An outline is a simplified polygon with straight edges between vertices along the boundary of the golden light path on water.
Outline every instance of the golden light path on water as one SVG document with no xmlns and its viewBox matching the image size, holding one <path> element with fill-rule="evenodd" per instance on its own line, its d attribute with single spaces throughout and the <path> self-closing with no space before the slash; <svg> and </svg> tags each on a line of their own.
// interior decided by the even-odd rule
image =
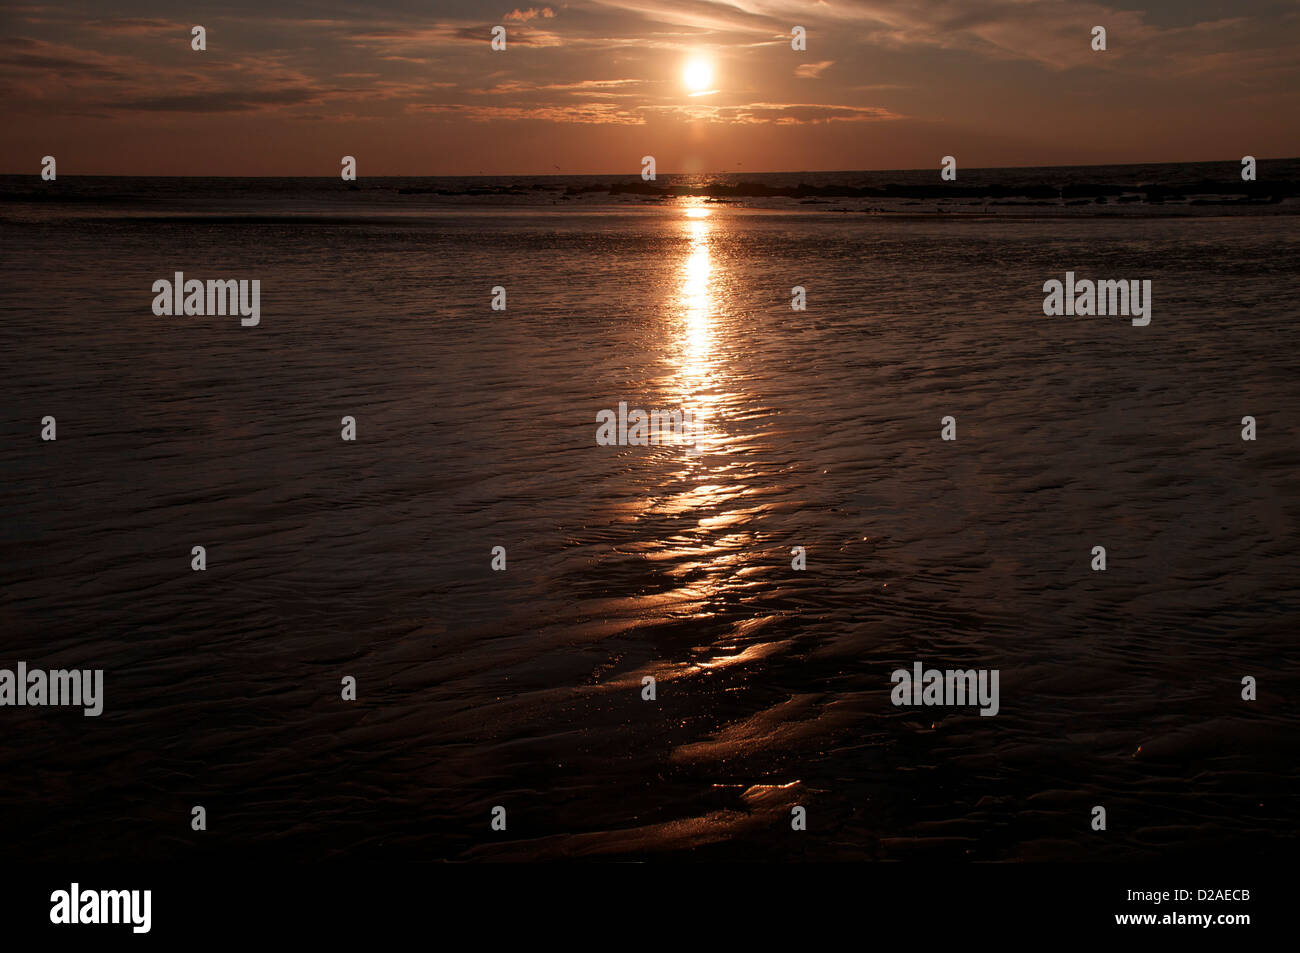
<svg viewBox="0 0 1300 953">
<path fill-rule="evenodd" d="M 727 307 L 721 297 L 727 284 L 714 249 L 717 230 L 725 227 L 706 206 L 687 204 L 675 226 L 684 240 L 685 251 L 677 270 L 675 299 L 670 302 L 670 320 L 675 327 L 675 369 L 668 384 L 680 406 L 692 412 L 694 447 L 682 447 L 674 461 L 682 465 L 673 484 L 678 488 L 649 507 L 656 515 L 688 515 L 694 518 L 692 529 L 663 539 L 650 558 L 662 561 L 663 571 L 680 581 L 672 614 L 699 619 L 717 615 L 734 585 L 752 534 L 739 528 L 751 514 L 738 507 L 752 492 L 720 415 L 736 397 L 730 390 L 735 352 L 724 346 Z M 737 646 L 729 640 L 715 646 L 703 645 L 688 667 L 712 665 L 737 656 Z"/>
<path fill-rule="evenodd" d="M 682 317 L 682 353 L 679 377 L 685 404 L 694 414 L 697 450 L 702 451 L 716 444 L 718 436 L 710 425 L 717 400 L 710 392 L 716 384 L 717 359 L 714 353 L 716 331 L 715 324 L 717 306 L 712 289 L 713 263 L 710 242 L 712 227 L 710 209 L 691 205 L 685 211 L 683 226 L 688 243 L 688 252 L 681 268 L 679 301 Z"/>
<path fill-rule="evenodd" d="M 728 226 L 727 217 L 697 203 L 687 204 L 679 224 L 686 249 L 678 269 L 675 307 L 678 337 L 677 366 L 670 386 L 678 391 L 682 406 L 691 410 L 695 420 L 695 449 L 679 457 L 684 465 L 676 475 L 680 489 L 653 504 L 654 513 L 689 516 L 691 528 L 661 539 L 649 554 L 677 584 L 664 608 L 666 615 L 690 619 L 701 627 L 689 653 L 670 668 L 661 661 L 654 666 L 658 678 L 717 676 L 720 670 L 729 670 L 740 685 L 744 670 L 779 651 L 782 642 L 766 628 L 775 616 L 749 613 L 744 607 L 757 582 L 754 564 L 756 538 L 752 527 L 764 508 L 757 501 L 756 473 L 746 451 L 755 445 L 727 429 L 723 416 L 742 407 L 736 386 L 745 376 L 743 349 L 736 349 L 736 308 L 727 299 L 730 284 L 725 255 L 715 254 L 715 242 Z M 720 811 L 674 823 L 674 836 L 706 842 L 736 835 L 788 816 L 791 804 L 800 797 L 801 781 L 756 784 L 743 774 L 726 776 L 726 784 L 735 788 L 745 811 Z M 673 762 L 725 764 L 775 744 L 780 736 L 772 727 L 779 722 L 771 709 L 720 724 L 710 736 L 673 749 Z"/>
</svg>

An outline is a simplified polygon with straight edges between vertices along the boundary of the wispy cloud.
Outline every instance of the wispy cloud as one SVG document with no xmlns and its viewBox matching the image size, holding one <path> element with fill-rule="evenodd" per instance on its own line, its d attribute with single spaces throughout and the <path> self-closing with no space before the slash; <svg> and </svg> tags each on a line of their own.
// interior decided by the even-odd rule
<svg viewBox="0 0 1300 953">
<path fill-rule="evenodd" d="M 876 122 L 901 119 L 901 115 L 879 107 L 835 106 L 812 104 L 751 103 L 727 106 L 707 105 L 657 105 L 635 106 L 611 103 L 593 103 L 531 106 L 527 107 L 500 105 L 427 102 L 409 105 L 410 111 L 458 116 L 473 122 L 538 121 L 592 124 L 642 125 L 651 119 L 663 120 L 706 121 L 723 125 L 790 124 L 816 124 L 836 122 Z"/>
<path fill-rule="evenodd" d="M 831 66 L 835 64 L 833 60 L 825 60 L 819 62 L 802 64 L 796 67 L 795 74 L 801 78 L 817 78 Z"/>
<path fill-rule="evenodd" d="M 544 7 L 539 9 L 530 7 L 526 10 L 515 9 L 511 12 L 506 14 L 504 18 L 506 21 L 525 22 L 532 20 L 539 17 L 549 19 L 556 17 L 554 11 L 549 7 Z"/>
</svg>

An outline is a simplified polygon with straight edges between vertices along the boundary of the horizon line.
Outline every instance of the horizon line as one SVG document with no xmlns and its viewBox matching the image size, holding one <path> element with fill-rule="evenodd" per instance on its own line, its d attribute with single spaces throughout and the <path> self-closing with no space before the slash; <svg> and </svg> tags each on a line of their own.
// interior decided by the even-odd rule
<svg viewBox="0 0 1300 953">
<path fill-rule="evenodd" d="M 433 178 L 492 178 L 529 177 L 533 178 L 587 176 L 596 177 L 629 176 L 640 178 L 639 169 L 627 172 L 524 172 L 459 174 L 413 173 L 357 176 L 356 182 L 366 179 Z M 1018 169 L 1102 168 L 1162 165 L 1185 165 L 1222 163 L 1239 165 L 1243 156 L 1229 159 L 1208 159 L 1040 165 L 975 166 L 961 168 L 967 172 L 998 171 Z M 768 175 L 927 172 L 938 170 L 939 166 L 914 168 L 862 169 L 744 170 L 716 170 L 705 172 L 657 171 L 656 176 L 696 176 L 745 174 Z M 338 178 L 338 174 L 285 174 L 271 175 L 223 174 L 73 173 L 63 175 L 79 178 L 166 178 L 247 179 L 310 178 L 330 179 Z M 1300 156 L 1255 156 L 1256 161 L 1300 161 Z M 0 172 L 0 176 L 40 176 L 39 172 Z"/>
</svg>

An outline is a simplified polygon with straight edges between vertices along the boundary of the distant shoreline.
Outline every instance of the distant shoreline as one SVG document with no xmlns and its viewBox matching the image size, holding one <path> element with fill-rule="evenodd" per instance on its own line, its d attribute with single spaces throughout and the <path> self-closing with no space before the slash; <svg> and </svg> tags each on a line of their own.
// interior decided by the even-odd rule
<svg viewBox="0 0 1300 953">
<path fill-rule="evenodd" d="M 911 215 L 998 216 L 1152 216 L 1209 214 L 1294 214 L 1300 210 L 1300 159 L 1258 159 L 1255 179 L 1243 179 L 1240 161 L 1149 165 L 1025 167 L 1006 169 L 957 169 L 956 180 L 942 180 L 938 169 L 883 172 L 660 174 L 644 180 L 638 172 L 610 175 L 363 177 L 346 181 L 337 176 L 289 177 L 182 177 L 62 175 L 50 182 L 35 174 L 0 176 L 0 200 L 17 217 L 20 209 L 85 208 L 96 206 L 108 214 L 164 215 L 174 212 L 204 215 L 210 220 L 309 220 L 311 214 L 357 219 L 368 214 L 392 217 L 434 209 L 670 207 L 683 203 L 750 209 L 863 213 L 895 217 Z"/>
<path fill-rule="evenodd" d="M 963 175 L 1042 172 L 1090 169 L 1113 170 L 1222 165 L 1226 168 L 1237 168 L 1240 156 L 1206 160 L 1132 162 L 1122 163 L 1090 163 L 1041 166 L 972 166 L 963 168 Z M 713 170 L 701 172 L 659 171 L 659 178 L 717 178 L 741 175 L 756 176 L 890 176 L 937 175 L 938 163 L 933 167 L 902 169 L 775 170 L 771 171 L 739 170 Z M 637 172 L 557 172 L 553 171 L 467 174 L 392 174 L 363 176 L 367 181 L 434 178 L 441 179 L 550 179 L 639 177 Z M 338 175 L 180 175 L 170 174 L 148 175 L 117 173 L 72 173 L 67 178 L 89 179 L 252 180 L 286 180 L 307 179 L 338 180 Z M 1261 163 L 1300 163 L 1300 156 L 1260 157 L 1256 159 Z M 27 178 L 36 173 L 26 170 L 0 172 L 0 178 Z"/>
</svg>

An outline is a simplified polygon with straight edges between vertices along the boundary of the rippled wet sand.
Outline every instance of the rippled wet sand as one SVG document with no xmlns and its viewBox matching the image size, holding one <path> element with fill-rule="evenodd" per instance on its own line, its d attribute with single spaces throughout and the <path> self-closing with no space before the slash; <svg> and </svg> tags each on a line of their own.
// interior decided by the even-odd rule
<svg viewBox="0 0 1300 953">
<path fill-rule="evenodd" d="M 656 209 L 451 211 L 363 224 L 68 221 L 9 226 L 3 260 L 0 663 L 105 668 L 106 714 L 9 708 L 0 712 L 0 853 L 55 859 L 232 855 L 434 858 L 1114 859 L 1277 851 L 1295 845 L 1300 374 L 1300 245 L 1292 217 L 1172 220 L 927 221 L 677 206 Z M 912 664 L 1001 670 L 1001 713 L 891 706 L 889 673 Z M 1070 269 L 1083 277 L 1152 279 L 1153 321 L 1043 317 L 1041 283 Z M 262 326 L 247 330 L 231 317 L 154 318 L 151 283 L 178 270 L 193 278 L 260 278 Z M 693 407 L 704 428 L 699 449 L 595 446 L 596 413 L 625 399 L 631 407 Z M 207 806 L 210 831 L 189 832 L 192 804 Z M 339 701 L 341 676 L 357 676 L 360 701 Z M 508 807 L 508 832 L 488 830 L 490 808 Z M 1093 545 L 1107 547 L 1109 572 L 1088 570 Z M 1109 830 L 1089 831 L 1092 805 L 1107 806 Z M 1259 701 L 1240 701 L 1242 675 L 1259 679 Z M 194 544 L 208 547 L 208 571 L 188 570 Z M 808 832 L 789 830 L 793 804 L 808 808 Z M 339 440 L 341 416 L 357 417 L 358 442 Z M 58 418 L 58 442 L 38 439 L 43 415 Z M 492 286 L 508 288 L 508 312 L 489 310 Z M 1244 414 L 1260 421 L 1257 443 L 1239 439 Z M 959 440 L 938 439 L 943 416 L 957 417 Z M 791 571 L 791 546 L 807 547 L 807 572 Z M 808 311 L 790 310 L 791 286 L 807 288 Z M 507 547 L 507 572 L 489 570 L 494 545 Z M 657 678 L 657 702 L 641 701 L 642 676 Z"/>
</svg>

